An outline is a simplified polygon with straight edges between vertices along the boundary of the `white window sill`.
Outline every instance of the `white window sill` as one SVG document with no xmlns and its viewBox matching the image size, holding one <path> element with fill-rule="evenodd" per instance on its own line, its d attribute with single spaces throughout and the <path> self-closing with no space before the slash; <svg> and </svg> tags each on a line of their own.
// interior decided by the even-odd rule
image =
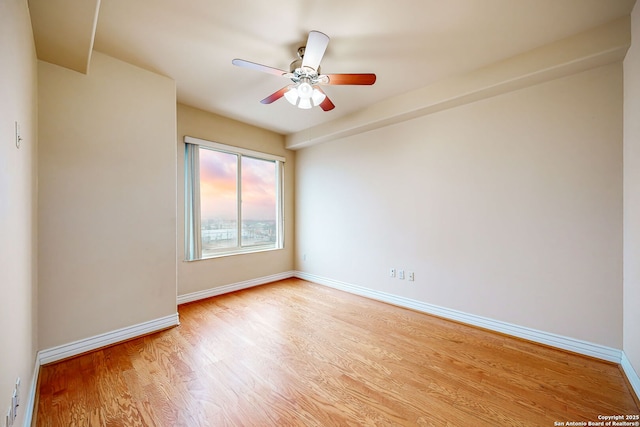
<svg viewBox="0 0 640 427">
<path fill-rule="evenodd" d="M 267 252 L 281 250 L 285 248 L 277 247 L 266 247 L 258 248 L 254 247 L 240 250 L 228 251 L 223 251 L 203 257 L 198 259 L 190 260 L 184 260 L 184 262 L 192 262 L 203 261 L 213 259 L 226 257 L 230 256 L 251 254 L 263 252 Z"/>
</svg>

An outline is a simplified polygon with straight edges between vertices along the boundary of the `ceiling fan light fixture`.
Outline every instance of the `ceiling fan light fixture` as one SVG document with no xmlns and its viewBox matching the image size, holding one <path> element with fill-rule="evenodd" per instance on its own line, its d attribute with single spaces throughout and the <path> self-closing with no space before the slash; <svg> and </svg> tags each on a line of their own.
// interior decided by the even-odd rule
<svg viewBox="0 0 640 427">
<path fill-rule="evenodd" d="M 288 90 L 284 93 L 284 97 L 289 103 L 302 109 L 310 109 L 321 104 L 326 99 L 326 95 L 320 90 L 307 82 L 300 82 L 295 85 L 291 85 Z"/>
<path fill-rule="evenodd" d="M 313 88 L 312 96 L 311 97 L 312 101 L 315 106 L 319 105 L 325 100 L 326 96 L 323 92 L 316 88 Z"/>
<path fill-rule="evenodd" d="M 314 106 L 310 98 L 300 98 L 297 106 L 301 109 L 310 109 Z"/>
<path fill-rule="evenodd" d="M 299 98 L 298 94 L 298 90 L 296 86 L 292 85 L 293 86 L 290 86 L 288 91 L 284 94 L 285 99 L 291 104 L 295 106 L 297 105 L 298 99 Z"/>
<path fill-rule="evenodd" d="M 302 99 L 309 99 L 312 97 L 314 89 L 311 85 L 311 84 L 306 81 L 303 81 L 298 84 L 297 90 L 298 96 Z"/>
</svg>

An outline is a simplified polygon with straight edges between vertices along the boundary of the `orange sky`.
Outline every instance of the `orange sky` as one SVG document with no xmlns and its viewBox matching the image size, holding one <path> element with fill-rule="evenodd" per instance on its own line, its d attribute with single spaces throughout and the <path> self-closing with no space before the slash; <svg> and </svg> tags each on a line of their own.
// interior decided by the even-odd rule
<svg viewBox="0 0 640 427">
<path fill-rule="evenodd" d="M 235 155 L 204 149 L 200 149 L 200 176 L 201 216 L 202 220 L 213 219 L 220 219 L 231 220 L 236 218 L 236 189 L 237 159 Z M 243 219 L 250 220 L 275 220 L 275 163 L 247 157 L 243 157 L 242 171 L 243 205 Z"/>
</svg>

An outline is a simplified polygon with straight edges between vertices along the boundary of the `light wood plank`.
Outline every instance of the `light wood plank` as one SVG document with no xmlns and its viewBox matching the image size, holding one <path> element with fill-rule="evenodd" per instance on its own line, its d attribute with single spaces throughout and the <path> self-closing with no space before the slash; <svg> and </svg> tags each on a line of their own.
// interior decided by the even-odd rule
<svg viewBox="0 0 640 427">
<path fill-rule="evenodd" d="M 598 421 L 598 415 L 639 414 L 633 395 L 616 365 L 393 306 L 296 279 L 287 280 L 179 306 L 181 326 L 42 367 L 40 374 L 36 426 L 358 426 L 365 425 L 432 426 L 543 426 L 566 421 Z"/>
</svg>

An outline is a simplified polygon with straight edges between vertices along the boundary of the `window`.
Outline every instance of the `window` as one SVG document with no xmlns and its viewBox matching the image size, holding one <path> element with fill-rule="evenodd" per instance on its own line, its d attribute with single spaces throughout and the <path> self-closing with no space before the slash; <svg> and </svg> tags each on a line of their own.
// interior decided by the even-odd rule
<svg viewBox="0 0 640 427">
<path fill-rule="evenodd" d="M 282 193 L 284 158 L 189 137 L 185 138 L 185 259 L 192 260 L 235 254 L 283 248 L 283 198 Z"/>
</svg>

